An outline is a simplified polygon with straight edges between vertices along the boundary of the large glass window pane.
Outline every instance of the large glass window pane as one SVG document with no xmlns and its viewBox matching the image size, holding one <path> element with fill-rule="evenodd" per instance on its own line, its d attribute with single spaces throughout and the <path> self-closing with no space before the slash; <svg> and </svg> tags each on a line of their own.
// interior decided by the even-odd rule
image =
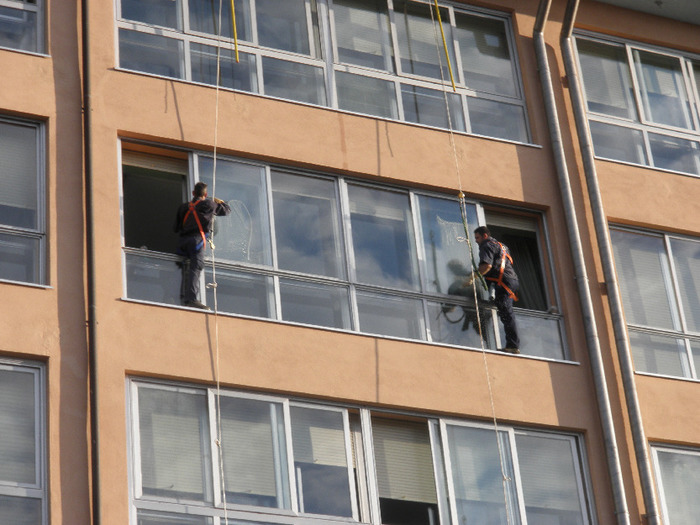
<svg viewBox="0 0 700 525">
<path fill-rule="evenodd" d="M 563 338 L 560 329 L 560 320 L 555 318 L 542 317 L 537 315 L 530 315 L 525 311 L 518 309 L 515 315 L 517 319 L 518 331 L 520 338 L 520 348 L 521 354 L 553 359 L 564 359 Z M 501 341 L 505 341 L 505 334 L 502 323 L 498 323 Z"/>
<path fill-rule="evenodd" d="M 343 413 L 339 411 L 322 410 L 294 406 L 290 407 L 295 471 L 298 495 L 299 510 L 304 513 L 348 517 L 353 517 L 353 503 L 350 492 L 351 482 L 348 467 Z"/>
<path fill-rule="evenodd" d="M 517 105 L 509 104 L 482 98 L 468 97 L 467 104 L 472 133 L 486 136 L 495 137 L 521 142 L 527 142 L 528 138 L 524 107 Z"/>
<path fill-rule="evenodd" d="M 512 525 L 521 523 L 517 504 L 510 447 L 507 435 L 500 431 L 498 437 L 494 430 L 448 425 L 447 430 L 449 456 L 455 493 L 455 502 L 459 523 L 477 523 L 481 525 Z"/>
<path fill-rule="evenodd" d="M 585 87 L 588 110 L 592 112 L 618 117 L 637 120 L 637 112 L 635 104 L 630 70 L 627 64 L 626 52 L 623 46 L 605 44 L 584 39 L 577 38 L 576 42 L 582 73 L 583 82 Z"/>
<path fill-rule="evenodd" d="M 342 72 L 336 72 L 336 78 L 338 105 L 340 109 L 387 118 L 398 119 L 396 96 L 394 83 L 385 80 Z"/>
<path fill-rule="evenodd" d="M 625 162 L 647 165 L 648 161 L 644 145 L 644 138 L 641 130 L 623 127 L 595 121 L 589 121 L 590 128 L 596 156 Z"/>
<path fill-rule="evenodd" d="M 382 523 L 390 525 L 439 524 L 435 477 L 427 423 L 412 422 L 372 417 L 372 433 L 375 455 L 377 483 Z"/>
<path fill-rule="evenodd" d="M 256 57 L 247 53 L 239 52 L 239 63 L 235 58 L 235 51 L 229 48 L 221 47 L 219 59 L 219 86 L 243 91 L 254 92 L 258 91 L 256 68 Z M 210 46 L 194 43 L 190 43 L 191 57 L 192 80 L 216 86 L 217 68 L 217 47 Z"/>
<path fill-rule="evenodd" d="M 448 80 L 450 76 L 441 35 L 437 23 L 437 16 L 431 1 L 428 5 L 402 0 L 394 0 L 395 19 L 399 48 L 401 69 L 404 74 L 418 75 Z M 456 63 L 453 43 L 452 30 L 449 20 L 449 12 L 442 7 L 440 13 L 451 64 L 454 69 Z"/>
<path fill-rule="evenodd" d="M 4 6 L 0 6 L 0 47 L 4 47 L 31 52 L 39 52 L 38 43 L 37 13 L 32 11 L 16 9 Z"/>
<path fill-rule="evenodd" d="M 415 290 L 419 289 L 419 285 L 416 248 L 414 244 L 412 217 L 409 200 L 407 194 L 367 188 L 363 186 L 348 185 L 350 205 L 352 235 L 357 281 L 365 283 Z"/>
<path fill-rule="evenodd" d="M 696 174 L 700 174 L 700 144 L 695 141 L 691 141 L 675 137 L 664 135 L 649 133 L 649 139 L 653 162 L 654 166 L 665 169 L 682 172 Z"/>
<path fill-rule="evenodd" d="M 14 235 L 9 235 L 0 233 L 0 279 L 22 282 L 34 283 L 38 283 L 40 278 L 40 243 L 39 239 Z"/>
<path fill-rule="evenodd" d="M 39 499 L 8 496 L 0 495 L 0 523 L 16 525 L 35 525 L 43 523 L 42 518 L 42 501 Z"/>
<path fill-rule="evenodd" d="M 275 318 L 275 308 L 273 282 L 271 277 L 249 273 L 233 271 L 217 267 L 216 272 L 216 278 L 217 310 L 224 312 L 266 318 Z M 206 304 L 213 309 L 215 305 L 213 288 L 207 287 L 206 292 Z M 211 268 L 207 267 L 205 271 L 205 278 L 207 283 L 214 281 Z"/>
<path fill-rule="evenodd" d="M 673 258 L 687 329 L 693 332 L 700 332 L 700 242 L 680 239 L 671 239 L 671 245 Z"/>
<path fill-rule="evenodd" d="M 405 338 L 424 340 L 426 336 L 423 319 L 422 304 L 419 300 L 395 296 L 373 294 L 361 292 L 357 292 L 357 305 L 359 316 L 359 327 L 362 332 Z"/>
<path fill-rule="evenodd" d="M 0 121 L 0 224 L 22 228 L 37 229 L 38 225 L 37 211 L 38 207 L 38 128 L 34 126 L 27 126 Z"/>
<path fill-rule="evenodd" d="M 174 259 L 149 256 L 145 254 L 125 253 L 126 267 L 127 298 L 166 304 L 181 305 L 181 276 L 182 270 Z"/>
<path fill-rule="evenodd" d="M 580 479 L 576 468 L 577 454 L 570 439 L 521 434 L 516 433 L 516 444 L 523 495 L 528 523 L 540 524 L 553 523 L 572 525 L 583 525 L 588 522 L 585 518 L 581 497 Z"/>
<path fill-rule="evenodd" d="M 660 328 L 679 329 L 677 309 L 673 295 L 670 277 L 670 269 L 662 237 L 612 230 L 610 233 L 614 251 L 616 269 L 619 280 L 626 318 L 628 323 Z"/>
<path fill-rule="evenodd" d="M 633 331 L 630 331 L 629 336 L 630 344 L 633 357 L 635 370 L 640 372 L 681 377 L 690 377 L 687 353 L 684 339 Z"/>
<path fill-rule="evenodd" d="M 289 509 L 291 507 L 290 498 L 285 435 L 282 404 L 258 400 L 227 397 L 220 397 L 222 444 L 227 503 Z"/>
<path fill-rule="evenodd" d="M 480 324 L 485 348 L 495 350 L 496 346 L 493 331 L 493 317 L 490 309 L 480 309 L 478 318 L 476 309 L 462 304 L 446 302 L 442 303 L 429 302 L 428 306 L 429 324 L 431 341 L 474 348 L 481 348 L 481 341 L 479 329 Z M 474 304 L 467 296 L 467 304 Z M 471 293 L 473 298 L 473 292 L 470 287 L 467 294 Z"/>
<path fill-rule="evenodd" d="M 473 16 L 455 12 L 456 28 L 455 32 L 460 51 L 466 87 L 480 91 L 517 98 L 519 91 L 510 54 L 505 23 L 501 20 Z"/>
<path fill-rule="evenodd" d="M 280 295 L 283 320 L 333 328 L 346 329 L 351 328 L 348 291 L 346 287 L 325 285 L 286 279 L 280 279 Z"/>
<path fill-rule="evenodd" d="M 0 439 L 0 482 L 9 482 L 10 484 L 35 485 L 39 483 L 37 476 L 37 454 L 36 416 L 38 408 L 35 403 L 36 375 L 30 372 L 0 368 L 0 428 L 2 428 L 2 439 Z"/>
<path fill-rule="evenodd" d="M 269 217 L 263 167 L 229 160 L 217 159 L 216 166 L 216 185 L 213 178 L 214 158 L 199 156 L 199 179 L 208 184 L 209 195 L 225 200 L 231 207 L 231 212 L 228 216 L 216 217 L 214 231 L 215 249 L 213 253 L 217 259 L 267 265 L 271 265 L 271 255 Z"/>
<path fill-rule="evenodd" d="M 199 394 L 141 387 L 138 391 L 139 413 L 139 423 L 142 493 L 146 496 L 155 496 L 200 501 L 211 501 L 210 480 L 206 449 L 209 438 L 206 397 L 203 393 Z"/>
<path fill-rule="evenodd" d="M 389 28 L 389 21 L 386 0 L 333 0 L 333 17 L 339 62 L 346 63 L 394 72 L 394 59 Z"/>
<path fill-rule="evenodd" d="M 665 516 L 664 522 L 668 525 L 681 525 L 693 523 L 700 514 L 700 475 L 700 456 L 697 452 L 691 453 L 678 451 L 674 452 L 660 449 L 656 454 L 658 461 L 658 467 L 657 478 L 663 498 L 663 505 Z"/>
<path fill-rule="evenodd" d="M 335 181 L 300 176 L 274 171 L 271 178 L 275 224 L 275 230 L 277 253 L 277 263 L 280 269 L 340 278 L 345 278 L 344 254 L 340 230 L 340 220 Z"/>
<path fill-rule="evenodd" d="M 182 29 L 181 11 L 180 0 L 121 0 L 121 17 L 124 19 L 132 20 L 152 25 L 162 26 L 180 30 Z"/>
<path fill-rule="evenodd" d="M 316 49 L 318 44 L 314 42 L 314 54 L 311 50 L 305 0 L 255 0 L 259 45 L 307 55 L 312 54 L 317 57 Z M 314 21 L 314 40 L 317 40 L 317 22 Z"/>
<path fill-rule="evenodd" d="M 243 1 L 237 0 L 233 2 L 229 0 L 188 0 L 190 30 L 205 33 L 218 37 L 233 38 L 231 4 L 235 5 L 236 33 L 237 40 L 252 41 L 252 34 L 250 8 L 250 4 L 248 0 Z M 219 14 L 221 14 L 221 21 L 219 24 Z"/>
<path fill-rule="evenodd" d="M 672 57 L 634 49 L 633 53 L 644 107 L 647 119 L 655 123 L 689 129 L 693 127 L 690 111 L 690 105 L 685 86 L 680 59 L 676 57 Z"/>
<path fill-rule="evenodd" d="M 461 98 L 458 94 L 406 84 L 401 85 L 405 121 L 460 131 L 466 130 Z M 447 106 L 449 106 L 449 120 L 447 112 Z"/>
<path fill-rule="evenodd" d="M 119 64 L 121 68 L 129 69 L 173 78 L 184 79 L 184 66 L 183 45 L 182 41 L 153 34 L 119 29 Z"/>
<path fill-rule="evenodd" d="M 465 229 L 462 219 L 459 203 L 455 200 L 420 195 L 418 199 L 420 210 L 420 219 L 427 274 L 424 285 L 427 291 L 446 294 L 455 282 L 462 283 L 463 278 L 471 274 L 472 262 L 465 236 Z M 472 204 L 466 204 L 466 220 L 469 230 L 469 237 L 473 238 L 473 229 L 478 226 L 476 206 Z M 478 247 L 472 238 L 472 245 L 475 261 L 478 254 Z"/>
<path fill-rule="evenodd" d="M 263 57 L 264 90 L 266 95 L 318 105 L 326 105 L 326 95 L 324 83 L 324 74 L 322 68 L 294 62 L 287 61 L 269 57 Z"/>
</svg>

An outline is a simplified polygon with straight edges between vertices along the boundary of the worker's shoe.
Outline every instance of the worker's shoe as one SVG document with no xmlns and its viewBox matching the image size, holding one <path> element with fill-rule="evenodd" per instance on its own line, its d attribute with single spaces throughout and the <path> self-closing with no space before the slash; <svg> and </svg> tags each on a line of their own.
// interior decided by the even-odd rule
<svg viewBox="0 0 700 525">
<path fill-rule="evenodd" d="M 511 347 L 508 347 L 501 349 L 501 351 L 512 354 L 520 354 L 520 350 L 517 348 Z"/>
<path fill-rule="evenodd" d="M 205 310 L 211 310 L 208 306 L 196 300 L 191 300 L 193 301 L 185 301 L 184 306 L 192 308 L 195 308 Z"/>
</svg>

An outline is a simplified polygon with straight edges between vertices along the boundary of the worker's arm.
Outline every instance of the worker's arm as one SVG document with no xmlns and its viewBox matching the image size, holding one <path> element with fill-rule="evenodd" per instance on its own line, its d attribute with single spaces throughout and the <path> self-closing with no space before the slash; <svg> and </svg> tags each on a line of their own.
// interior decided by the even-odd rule
<svg viewBox="0 0 700 525">
<path fill-rule="evenodd" d="M 492 266 L 492 265 L 489 264 L 484 262 L 481 262 L 478 267 L 478 271 L 481 275 L 485 275 L 491 270 Z"/>
</svg>

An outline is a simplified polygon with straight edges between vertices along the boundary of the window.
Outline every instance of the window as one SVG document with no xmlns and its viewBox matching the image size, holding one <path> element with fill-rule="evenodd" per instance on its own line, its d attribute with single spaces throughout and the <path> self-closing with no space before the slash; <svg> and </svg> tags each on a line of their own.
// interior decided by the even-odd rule
<svg viewBox="0 0 700 525">
<path fill-rule="evenodd" d="M 37 53 L 43 52 L 43 22 L 44 4 L 43 0 L 4 0 L 0 5 L 0 48 L 6 48 Z"/>
<path fill-rule="evenodd" d="M 659 445 L 652 447 L 652 451 L 657 484 L 660 500 L 664 525 L 679 525 L 693 521 L 700 511 L 700 502 L 697 497 L 700 490 L 700 449 L 689 449 L 666 447 Z"/>
<path fill-rule="evenodd" d="M 578 35 L 576 43 L 588 111 L 590 128 L 596 156 L 603 158 L 696 175 L 700 175 L 700 118 L 697 80 L 700 76 L 700 61 L 696 58 L 665 49 L 647 49 L 635 44 L 599 40 Z"/>
<path fill-rule="evenodd" d="M 636 370 L 640 372 L 697 379 L 700 372 L 700 264 L 700 243 L 698 239 L 614 228 L 611 232 L 617 270 Z"/>
<path fill-rule="evenodd" d="M 238 0 L 234 3 L 239 60 L 235 62 L 231 3 L 222 2 L 220 24 L 218 3 L 201 0 L 120 0 L 118 9 L 119 67 L 165 77 L 216 85 L 217 59 L 219 63 L 219 85 L 223 87 L 386 118 L 521 142 L 529 141 L 528 127 L 509 18 L 496 13 L 468 10 L 463 6 L 443 5 L 440 9 L 456 91 L 452 90 L 442 39 L 435 27 L 437 15 L 432 3 L 415 0 Z"/>
<path fill-rule="evenodd" d="M 4 174 L 0 180 L 0 279 L 5 280 L 38 284 L 45 284 L 44 253 L 45 249 L 43 189 L 43 127 L 36 123 L 0 118 L 0 173 Z"/>
<path fill-rule="evenodd" d="M 0 522 L 21 525 L 47 524 L 45 470 L 44 460 L 45 441 L 44 430 L 45 429 L 43 366 L 11 362 L 2 359 L 0 363 L 0 426 L 3 430 L 3 438 L 0 442 Z"/>
<path fill-rule="evenodd" d="M 471 263 L 458 202 L 455 198 L 363 182 L 219 156 L 216 166 L 216 196 L 230 203 L 232 214 L 216 219 L 214 230 L 218 310 L 223 312 L 381 335 L 481 348 L 473 289 L 462 285 Z M 126 262 L 126 296 L 132 299 L 179 305 L 180 276 L 173 223 L 175 211 L 196 181 L 204 181 L 213 189 L 213 157 L 200 152 L 178 152 L 126 143 L 124 148 L 139 147 L 142 151 L 123 149 L 124 250 Z M 545 286 L 538 215 L 515 215 L 487 210 L 484 220 L 511 249 L 521 281 L 521 302 L 517 302 L 523 353 L 554 359 L 564 358 L 561 316 L 550 311 L 551 300 Z M 485 348 L 497 349 L 504 338 L 485 289 L 478 289 Z M 466 205 L 470 230 L 483 223 L 484 209 L 478 202 Z M 203 279 L 211 283 L 213 270 L 210 249 Z M 209 288 L 203 300 L 213 306 L 213 289 Z M 475 259 L 479 248 L 473 243 Z"/>
<path fill-rule="evenodd" d="M 408 525 L 467 523 L 488 523 L 493 525 L 558 523 L 570 525 L 592 524 L 583 469 L 582 439 L 575 435 L 500 426 L 497 435 L 492 427 L 468 421 L 384 412 L 359 406 L 339 406 L 289 398 L 223 390 L 220 394 L 220 419 L 217 413 L 216 389 L 135 380 L 131 381 L 131 502 L 136 524 L 223 524 L 224 506 L 230 523 L 250 522 L 285 523 L 315 522 Z"/>
</svg>

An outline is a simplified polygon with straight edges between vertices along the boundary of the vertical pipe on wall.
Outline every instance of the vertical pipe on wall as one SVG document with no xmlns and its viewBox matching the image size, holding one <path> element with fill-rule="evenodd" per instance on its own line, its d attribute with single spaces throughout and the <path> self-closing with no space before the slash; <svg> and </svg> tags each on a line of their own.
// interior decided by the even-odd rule
<svg viewBox="0 0 700 525">
<path fill-rule="evenodd" d="M 544 27 L 553 0 L 541 0 L 539 6 L 533 33 L 534 42 L 552 148 L 562 199 L 574 267 L 575 277 L 583 318 L 583 322 L 590 359 L 605 448 L 608 470 L 612 487 L 617 525 L 630 525 L 628 508 L 627 506 L 612 413 L 606 381 L 601 350 L 590 291 L 574 203 L 566 161 L 557 111 L 544 37 Z"/>
<path fill-rule="evenodd" d="M 94 223 L 91 118 L 91 98 L 88 0 L 81 0 L 82 74 L 82 86 L 84 187 L 86 272 L 87 288 L 87 330 L 89 389 L 90 447 L 91 491 L 91 525 L 97 525 L 101 523 L 98 432 L 97 403 L 98 401 L 97 376 L 96 330 L 97 326 L 95 269 L 95 246 Z"/>
<path fill-rule="evenodd" d="M 608 298 L 627 408 L 648 523 L 650 525 L 661 525 L 652 472 L 647 440 L 644 430 L 634 377 L 634 373 L 619 287 L 615 271 L 609 231 L 598 182 L 592 141 L 586 115 L 586 109 L 580 86 L 577 68 L 573 50 L 572 33 L 579 0 L 568 0 L 561 36 L 561 46 L 565 70 L 569 81 L 569 88 L 575 120 L 595 231 L 608 294 Z"/>
</svg>

